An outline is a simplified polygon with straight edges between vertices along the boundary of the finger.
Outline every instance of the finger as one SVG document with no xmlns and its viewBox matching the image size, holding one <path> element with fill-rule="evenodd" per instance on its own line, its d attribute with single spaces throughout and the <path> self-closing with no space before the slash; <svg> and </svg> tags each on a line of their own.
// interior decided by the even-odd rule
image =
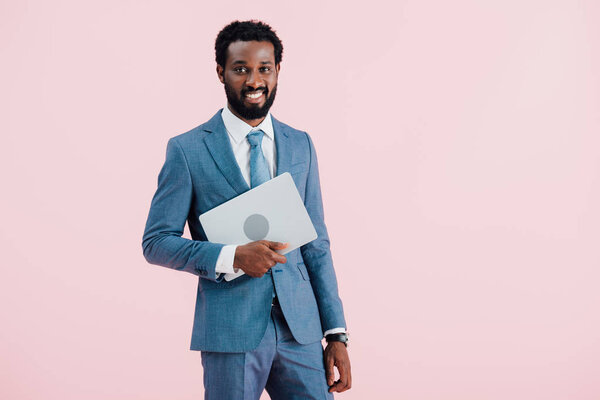
<svg viewBox="0 0 600 400">
<path fill-rule="evenodd" d="M 272 241 L 264 241 L 268 244 L 266 245 L 273 250 L 278 250 L 285 249 L 287 246 L 288 248 L 289 243 L 285 243 Z"/>
<path fill-rule="evenodd" d="M 349 387 L 340 380 L 339 380 L 335 382 L 335 383 L 330 389 L 329 391 L 331 392 L 335 392 L 333 391 L 340 393 L 345 391 L 349 389 Z"/>
<path fill-rule="evenodd" d="M 349 389 L 350 387 L 350 375 L 349 370 L 346 365 L 345 363 L 341 363 L 338 367 L 338 371 L 340 375 L 339 381 L 337 382 L 340 382 L 336 384 L 338 392 L 342 392 Z"/>
<path fill-rule="evenodd" d="M 351 370 L 349 367 L 347 373 L 348 376 L 347 381 L 347 385 L 346 390 L 347 390 L 351 389 L 352 385 L 352 377 Z"/>
<path fill-rule="evenodd" d="M 333 385 L 329 388 L 329 392 L 340 392 L 339 386 L 340 384 L 340 380 L 336 381 L 334 385 Z"/>
<path fill-rule="evenodd" d="M 327 385 L 331 387 L 334 383 L 334 376 L 335 378 L 334 371 L 334 364 L 333 359 L 330 359 L 326 360 L 326 373 Z"/>
<path fill-rule="evenodd" d="M 273 259 L 276 263 L 280 263 L 283 264 L 287 262 L 287 258 L 284 256 L 277 253 L 273 253 Z"/>
<path fill-rule="evenodd" d="M 265 270 L 265 273 L 270 269 L 274 267 L 277 263 L 274 261 L 268 261 L 265 267 L 264 266 Z"/>
</svg>

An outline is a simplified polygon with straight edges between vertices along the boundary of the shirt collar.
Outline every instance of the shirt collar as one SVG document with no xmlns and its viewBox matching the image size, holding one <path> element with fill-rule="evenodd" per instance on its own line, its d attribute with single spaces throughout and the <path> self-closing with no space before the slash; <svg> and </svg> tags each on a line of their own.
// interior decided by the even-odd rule
<svg viewBox="0 0 600 400">
<path fill-rule="evenodd" d="M 257 130 L 261 130 L 272 140 L 274 140 L 274 134 L 270 110 L 264 120 L 256 127 L 251 126 L 236 116 L 229 110 L 228 106 L 225 106 L 221 114 L 226 130 L 236 144 L 245 139 L 245 138 L 249 132 Z"/>
</svg>

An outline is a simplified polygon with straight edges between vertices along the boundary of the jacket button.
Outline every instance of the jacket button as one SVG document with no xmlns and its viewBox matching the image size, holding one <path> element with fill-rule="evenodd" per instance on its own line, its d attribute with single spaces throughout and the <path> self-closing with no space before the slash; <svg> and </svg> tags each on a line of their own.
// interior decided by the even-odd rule
<svg viewBox="0 0 600 400">
<path fill-rule="evenodd" d="M 208 272 L 204 270 L 200 270 L 200 274 L 202 275 L 206 275 L 207 273 Z"/>
</svg>

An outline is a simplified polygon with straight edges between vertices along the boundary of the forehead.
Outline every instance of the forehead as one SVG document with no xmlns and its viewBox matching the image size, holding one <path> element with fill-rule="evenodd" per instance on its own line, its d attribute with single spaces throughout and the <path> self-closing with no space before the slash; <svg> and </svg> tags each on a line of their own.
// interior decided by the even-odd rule
<svg viewBox="0 0 600 400">
<path fill-rule="evenodd" d="M 274 48 L 273 44 L 268 41 L 237 41 L 232 43 L 228 46 L 227 53 L 227 63 L 241 62 L 248 63 L 252 63 L 259 62 L 257 63 L 268 62 L 275 63 Z"/>
</svg>

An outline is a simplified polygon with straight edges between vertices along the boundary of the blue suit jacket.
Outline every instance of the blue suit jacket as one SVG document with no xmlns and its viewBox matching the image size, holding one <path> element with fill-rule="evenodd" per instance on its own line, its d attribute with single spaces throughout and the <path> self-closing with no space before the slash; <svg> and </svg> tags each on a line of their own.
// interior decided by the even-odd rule
<svg viewBox="0 0 600 400">
<path fill-rule="evenodd" d="M 337 327 L 346 327 L 330 251 L 329 240 L 324 220 L 316 154 L 311 140 L 307 133 L 292 128 L 273 118 L 273 124 L 277 157 L 277 174 L 290 172 L 318 234 L 317 239 L 287 254 L 287 263 L 276 265 L 269 274 L 257 279 L 244 275 L 229 282 L 215 278 L 215 264 L 223 244 L 208 242 L 198 218 L 201 214 L 249 190 L 236 161 L 219 111 L 207 122 L 185 133 L 170 139 L 167 146 L 166 160 L 159 174 L 157 189 L 152 201 L 142 243 L 144 257 L 150 263 L 188 272 L 199 276 L 191 349 L 222 352 L 243 352 L 252 350 L 258 346 L 265 332 L 270 314 L 272 292 L 274 283 L 283 313 L 294 337 L 298 342 L 304 344 L 321 340 L 324 331 Z M 186 220 L 193 240 L 181 238 Z"/>
</svg>

